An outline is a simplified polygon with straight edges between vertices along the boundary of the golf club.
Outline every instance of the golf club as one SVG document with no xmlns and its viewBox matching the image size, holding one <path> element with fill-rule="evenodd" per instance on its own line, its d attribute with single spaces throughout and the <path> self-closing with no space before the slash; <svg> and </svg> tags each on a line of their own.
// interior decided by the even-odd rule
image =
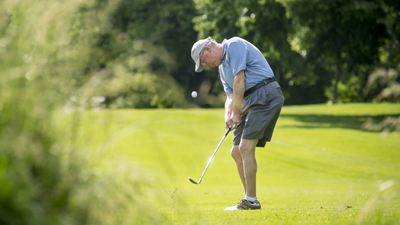
<svg viewBox="0 0 400 225">
<path fill-rule="evenodd" d="M 214 152 L 208 161 L 208 162 L 199 181 L 197 182 L 190 177 L 189 178 L 190 181 L 195 184 L 200 184 L 205 173 L 213 158 L 223 141 L 228 134 L 230 132 L 231 128 L 228 128 L 226 132 L 220 141 Z"/>
</svg>

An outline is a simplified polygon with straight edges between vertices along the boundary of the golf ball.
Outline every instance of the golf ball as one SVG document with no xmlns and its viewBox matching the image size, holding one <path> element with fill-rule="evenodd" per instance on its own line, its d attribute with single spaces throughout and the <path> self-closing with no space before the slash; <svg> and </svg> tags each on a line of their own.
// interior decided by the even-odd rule
<svg viewBox="0 0 400 225">
<path fill-rule="evenodd" d="M 192 97 L 195 98 L 197 97 L 197 92 L 195 91 L 194 90 L 191 94 Z"/>
</svg>

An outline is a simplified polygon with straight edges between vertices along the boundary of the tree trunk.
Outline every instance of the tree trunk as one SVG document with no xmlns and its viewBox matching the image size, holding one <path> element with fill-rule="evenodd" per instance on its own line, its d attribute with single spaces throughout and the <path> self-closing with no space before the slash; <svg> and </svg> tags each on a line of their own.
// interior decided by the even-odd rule
<svg viewBox="0 0 400 225">
<path fill-rule="evenodd" d="M 278 63 L 275 70 L 274 74 L 277 81 L 279 84 L 280 72 L 280 64 Z"/>
<path fill-rule="evenodd" d="M 338 85 L 340 73 L 340 66 L 337 66 L 335 74 L 335 82 L 333 92 L 333 98 L 332 100 L 333 104 L 336 104 L 337 102 L 338 89 Z"/>
</svg>

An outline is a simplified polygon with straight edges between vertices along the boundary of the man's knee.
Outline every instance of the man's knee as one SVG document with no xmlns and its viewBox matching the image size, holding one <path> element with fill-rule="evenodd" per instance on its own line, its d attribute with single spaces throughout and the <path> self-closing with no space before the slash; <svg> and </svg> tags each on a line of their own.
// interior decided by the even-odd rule
<svg viewBox="0 0 400 225">
<path fill-rule="evenodd" d="M 257 142 L 257 140 L 254 140 L 242 139 L 239 145 L 239 150 L 242 156 L 248 155 L 250 154 L 254 154 L 255 150 L 255 146 Z"/>
<path fill-rule="evenodd" d="M 239 147 L 238 145 L 234 145 L 231 150 L 231 154 L 232 158 L 236 161 L 241 161 L 242 159 L 241 153 L 240 152 Z"/>
</svg>

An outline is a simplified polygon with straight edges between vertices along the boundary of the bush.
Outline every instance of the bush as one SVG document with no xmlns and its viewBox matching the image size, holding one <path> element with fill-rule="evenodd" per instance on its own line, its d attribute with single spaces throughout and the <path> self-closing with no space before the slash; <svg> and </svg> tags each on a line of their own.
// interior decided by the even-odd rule
<svg viewBox="0 0 400 225">
<path fill-rule="evenodd" d="M 399 75 L 398 71 L 394 69 L 377 69 L 369 76 L 366 88 L 364 90 L 364 95 L 373 94 L 376 101 L 380 102 L 384 101 L 393 102 L 400 102 L 400 83 L 397 82 Z"/>
<path fill-rule="evenodd" d="M 380 131 L 389 132 L 396 131 L 400 131 L 400 116 L 397 117 L 393 117 L 389 116 L 379 122 L 375 122 L 372 118 L 369 118 L 364 122 L 362 126 L 364 130 L 373 131 Z"/>
<path fill-rule="evenodd" d="M 358 93 L 360 89 L 360 82 L 358 77 L 354 76 L 353 76 L 345 83 L 341 81 L 338 82 L 337 93 L 337 102 L 340 103 L 345 103 L 356 102 L 359 100 L 358 97 Z M 332 103 L 333 99 L 333 91 L 334 79 L 332 82 L 332 86 L 328 88 L 325 88 L 325 95 Z"/>
<path fill-rule="evenodd" d="M 76 139 L 79 132 L 80 113 L 73 113 L 70 120 L 60 117 L 57 112 L 64 106 L 65 100 L 77 93 L 83 93 L 88 85 L 80 86 L 95 80 L 96 76 L 92 77 L 87 69 L 93 40 L 99 27 L 94 26 L 89 30 L 81 29 L 74 22 L 78 16 L 89 16 L 81 19 L 106 25 L 108 13 L 118 1 L 103 2 L 76 0 L 68 1 L 34 0 L 30 1 L 14 0 L 5 0 L 0 3 L 0 97 L 0 224 L 112 224 L 159 223 L 159 216 L 155 214 L 150 215 L 147 211 L 154 213 L 154 208 L 151 212 L 141 200 L 143 195 L 142 177 L 139 169 L 130 162 L 119 162 L 106 168 L 98 168 L 90 163 L 95 152 L 90 152 L 90 143 L 78 144 Z M 78 14 L 83 7 L 93 7 L 89 14 Z M 67 124 L 60 126 L 60 122 L 68 122 Z"/>
</svg>

